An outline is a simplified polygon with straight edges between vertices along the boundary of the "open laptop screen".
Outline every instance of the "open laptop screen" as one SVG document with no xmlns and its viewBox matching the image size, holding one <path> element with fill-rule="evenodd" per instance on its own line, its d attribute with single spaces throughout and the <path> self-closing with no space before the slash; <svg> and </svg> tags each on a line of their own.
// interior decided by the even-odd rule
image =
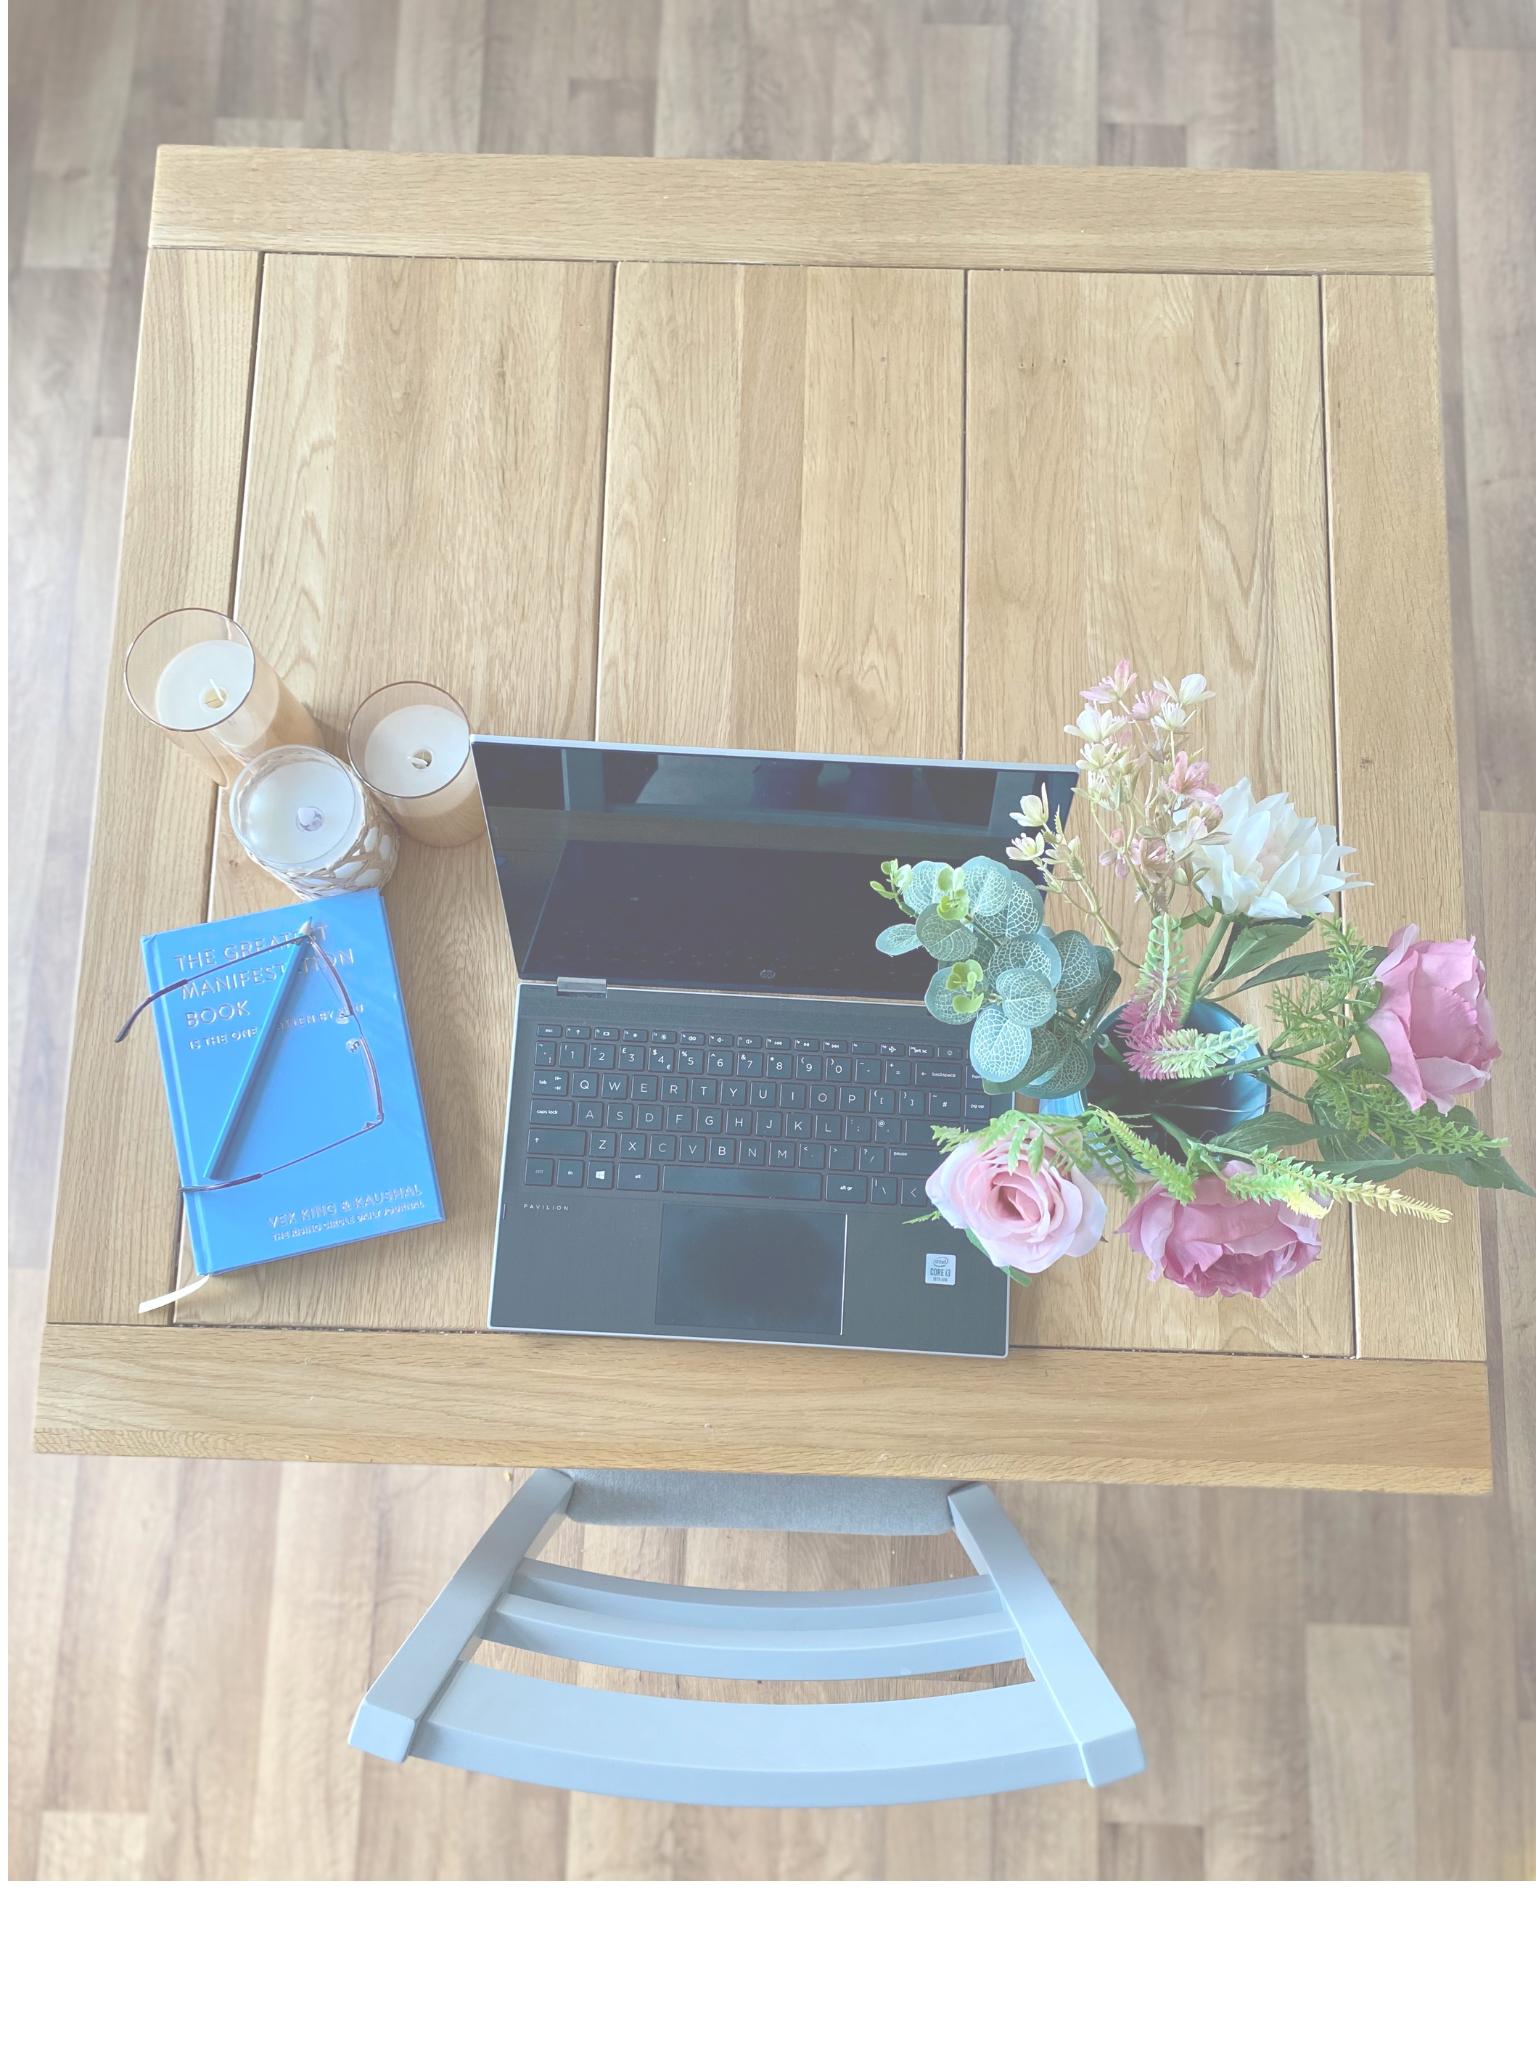
<svg viewBox="0 0 1536 2048">
<path fill-rule="evenodd" d="M 1020 828 L 1010 818 L 1026 793 L 1040 793 L 1065 816 L 1075 782 L 1074 769 L 621 747 L 481 737 L 474 741 L 477 770 L 517 966 L 523 979 L 592 978 L 639 987 L 919 999 L 935 968 L 923 951 L 890 959 L 874 950 L 875 934 L 902 914 L 870 888 L 884 859 L 962 862 L 981 852 L 1000 859 Z"/>
</svg>

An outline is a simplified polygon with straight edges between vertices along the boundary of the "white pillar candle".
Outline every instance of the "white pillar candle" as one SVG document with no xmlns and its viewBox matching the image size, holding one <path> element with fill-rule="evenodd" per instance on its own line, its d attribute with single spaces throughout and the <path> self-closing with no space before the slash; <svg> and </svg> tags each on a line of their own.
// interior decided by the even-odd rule
<svg viewBox="0 0 1536 2048">
<path fill-rule="evenodd" d="M 365 780 L 378 792 L 402 798 L 429 795 L 446 787 L 463 768 L 469 752 L 468 725 L 458 707 L 425 703 L 404 706 L 384 716 L 368 737 L 361 766 Z"/>
<path fill-rule="evenodd" d="M 357 788 L 344 766 L 332 756 L 307 752 L 276 767 L 253 784 L 244 814 L 242 837 L 255 859 L 278 869 L 315 869 L 346 850 L 363 823 Z"/>
<path fill-rule="evenodd" d="M 411 837 L 444 848 L 463 845 L 484 836 L 484 822 L 471 750 L 469 721 L 462 707 L 446 691 L 421 681 L 401 681 L 381 686 L 360 704 L 350 723 L 347 740 L 348 758 L 370 791 Z"/>
<path fill-rule="evenodd" d="M 163 726 L 180 731 L 197 731 L 221 723 L 242 705 L 252 688 L 256 666 L 251 648 L 242 641 L 211 640 L 192 644 L 174 655 L 160 673 L 154 695 L 154 715 Z"/>
</svg>

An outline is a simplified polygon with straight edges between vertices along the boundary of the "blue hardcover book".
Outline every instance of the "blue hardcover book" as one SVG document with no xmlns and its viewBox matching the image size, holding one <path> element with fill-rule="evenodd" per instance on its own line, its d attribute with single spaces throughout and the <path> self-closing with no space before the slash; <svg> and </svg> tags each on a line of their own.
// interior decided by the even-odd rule
<svg viewBox="0 0 1536 2048">
<path fill-rule="evenodd" d="M 206 1275 L 444 1220 L 385 910 L 377 890 L 150 935 L 141 941 L 151 990 L 194 977 L 152 1005 L 195 1264 Z M 307 927 L 316 943 L 296 942 Z"/>
</svg>

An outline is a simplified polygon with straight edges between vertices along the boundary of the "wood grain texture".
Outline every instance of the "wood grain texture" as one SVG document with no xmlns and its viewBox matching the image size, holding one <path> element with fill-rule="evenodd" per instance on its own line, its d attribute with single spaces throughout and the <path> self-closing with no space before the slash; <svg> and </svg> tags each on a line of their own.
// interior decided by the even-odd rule
<svg viewBox="0 0 1536 2048">
<path fill-rule="evenodd" d="M 1184 59 L 1186 160 L 1191 167 L 1214 168 L 1237 166 L 1272 169 L 1276 163 L 1274 11 L 1269 0 L 1190 0 L 1186 6 Z M 1420 168 L 1393 164 L 1373 168 Z"/>
<path fill-rule="evenodd" d="M 11 725 L 14 762 L 8 832 L 11 886 L 21 899 L 9 925 L 13 972 L 8 1001 L 10 1109 L 10 1259 L 24 1268 L 46 1264 L 55 1201 L 59 1142 L 74 1021 L 70 1004 L 60 998 L 75 982 L 112 631 L 113 588 L 122 527 L 126 442 L 94 440 L 84 458 L 85 498 L 78 557 L 47 518 L 26 533 L 27 570 L 12 583 Z M 57 583 L 74 563 L 76 573 L 66 652 L 53 632 L 39 632 L 38 612 L 63 599 Z M 70 494 L 56 488 L 43 494 L 48 509 L 62 512 Z M 25 573 L 54 555 L 41 578 Z M 12 435 L 13 463 L 22 436 Z M 67 480 L 49 463 L 56 484 Z"/>
<path fill-rule="evenodd" d="M 28 268 L 110 269 L 117 205 L 118 159 L 132 76 L 139 7 L 131 0 L 63 0 L 59 11 L 68 17 L 66 31 L 56 36 L 42 90 L 31 168 L 23 261 Z M 87 41 L 93 53 L 84 92 L 78 70 L 77 42 Z"/>
<path fill-rule="evenodd" d="M 1510 1879 L 1519 1875 L 1522 1858 L 1520 1809 L 1512 1793 L 1520 1772 L 1512 1578 L 1529 1569 L 1529 1559 L 1514 1556 L 1503 1502 L 1497 1495 L 1484 1502 L 1410 1501 L 1407 1506 L 1412 1666 L 1417 1876 L 1433 1880 Z"/>
<path fill-rule="evenodd" d="M 1104 1826 L 1100 1876 L 1110 1880 L 1135 1880 L 1159 1882 L 1200 1880 L 1205 1876 L 1203 1834 L 1199 1828 L 1148 1823 L 1138 1824 L 1110 1824 Z"/>
<path fill-rule="evenodd" d="M 1402 1880 L 1416 1875 L 1410 1631 L 1402 1628 L 1320 1624 L 1306 1630 L 1306 1692 L 1313 1875 L 1325 1880 Z"/>
<path fill-rule="evenodd" d="M 197 920 L 203 913 L 214 794 L 210 779 L 135 711 L 121 687 L 108 690 L 81 972 L 69 1097 L 81 1108 L 66 1118 L 49 1312 L 66 1321 L 118 1321 L 132 1315 L 137 1301 L 167 1286 L 180 1200 L 173 1155 L 165 1142 L 163 1086 L 152 1032 L 139 1031 L 121 1048 L 111 1036 L 143 993 L 138 935 Z M 146 275 L 144 336 L 136 398 L 112 657 L 115 673 L 137 628 L 167 609 L 191 604 L 225 611 L 231 602 L 258 273 L 255 256 L 215 252 L 163 253 L 152 259 Z"/>
<path fill-rule="evenodd" d="M 1137 123 L 1183 123 L 1185 102 L 1184 69 L 1185 10 L 1178 0 L 1098 0 L 1099 63 L 1098 90 L 1101 121 Z"/>
<path fill-rule="evenodd" d="M 928 163 L 1007 163 L 1010 128 L 1009 85 L 1010 30 L 1005 22 L 937 22 L 924 27 L 921 39 L 921 72 L 920 157 Z"/>
<path fill-rule="evenodd" d="M 1302 174 L 1001 166 L 918 166 L 577 158 L 196 149 L 180 145 L 160 151 L 150 244 L 351 254 L 518 258 L 1167 271 L 1374 271 L 1430 274 L 1429 190 L 1421 176 L 1358 173 Z"/>
<path fill-rule="evenodd" d="M 1536 1164 L 1536 1017 L 1516 993 L 1528 963 L 1524 896 L 1512 879 L 1536 873 L 1536 815 L 1508 816 L 1484 813 L 1481 823 L 1485 925 L 1480 950 L 1487 964 L 1490 988 L 1512 994 L 1498 1009 L 1502 1055 L 1481 1105 L 1487 1128 L 1510 1139 L 1509 1156 L 1528 1181 Z M 1504 1197 L 1497 1202 L 1494 1229 L 1497 1253 L 1499 1346 L 1497 1394 L 1501 1394 L 1503 1457 L 1514 1557 L 1536 1560 L 1536 1203 Z M 1536 1567 L 1514 1574 L 1517 1673 L 1522 1719 L 1536 1719 Z"/>
<path fill-rule="evenodd" d="M 845 0 L 840 9 L 833 69 L 833 142 L 830 155 L 839 160 L 881 164 L 914 160 L 918 155 L 921 79 L 919 52 L 923 12 L 922 0 Z"/>
<path fill-rule="evenodd" d="M 259 1719 L 260 1734 L 247 1876 L 330 1880 L 351 1878 L 356 1868 L 364 1758 L 345 1744 L 350 1715 L 372 1678 L 372 1610 L 377 1557 L 379 1475 L 363 1465 L 331 1471 L 300 1463 L 283 1472 L 274 1545 L 267 1645 Z"/>
<path fill-rule="evenodd" d="M 281 1471 L 275 1464 L 196 1461 L 183 1473 L 172 1539 L 165 1617 L 160 1652 L 144 1871 L 150 1879 L 233 1880 L 246 1877 L 249 1867 L 256 1776 L 259 1759 Z"/>
<path fill-rule="evenodd" d="M 396 35 L 396 63 L 390 148 L 401 151 L 474 151 L 479 144 L 486 21 L 486 0 L 399 0 Z"/>
<path fill-rule="evenodd" d="M 1302 1503 L 1295 1493 L 1271 1492 L 1259 1497 L 1213 1492 L 1203 1498 L 1204 1628 L 1201 1737 L 1205 1778 L 1204 1825 L 1205 1871 L 1211 1879 L 1291 1880 L 1309 1876 L 1310 1853 L 1307 1778 L 1307 1728 L 1301 1690 L 1292 1681 L 1304 1653 Z"/>
<path fill-rule="evenodd" d="M 1481 1365 L 1016 1349 L 1007 1362 L 777 1347 L 500 1335 L 470 1331 L 110 1330 L 49 1327 L 34 1442 L 47 1451 L 337 1459 L 444 1464 L 552 1464 L 1122 1481 L 1144 1483 L 1482 1492 L 1490 1485 L 1485 1383 Z"/>
<path fill-rule="evenodd" d="M 155 1675 L 160 1665 L 181 1467 L 169 1461 L 104 1460 L 85 1467 L 78 1477 L 70 1535 L 69 1573 L 71 1592 L 60 1636 L 44 1801 L 45 1808 L 144 1812 L 148 1805 L 154 1757 Z M 112 1673 L 111 1691 L 103 1693 L 102 1672 Z"/>
<path fill-rule="evenodd" d="M 1133 1485 L 1102 1495 L 1098 1523 L 1097 1655 L 1135 1717 L 1148 1759 L 1147 1771 L 1104 1788 L 1096 1803 L 1103 1822 L 1199 1826 L 1205 1817 L 1205 1776 L 1201 1718 L 1191 1707 L 1203 1695 L 1205 1567 L 1201 1497 Z"/>
<path fill-rule="evenodd" d="M 681 744 L 953 756 L 958 746 L 961 475 L 962 285 L 953 274 L 686 266 L 621 266 L 615 305 L 613 397 L 609 433 L 598 734 Z"/>
<path fill-rule="evenodd" d="M 42 1814 L 37 1876 L 40 1881 L 136 1881 L 144 1876 L 148 1816 L 142 1812 L 89 1812 L 51 1809 Z"/>
<path fill-rule="evenodd" d="M 51 1739 L 59 1651 L 68 1605 L 71 1535 L 78 1468 L 74 1460 L 39 1458 L 26 1453 L 35 1394 L 47 1275 L 11 1268 L 8 1278 L 8 1505 L 9 1606 L 8 1619 L 8 1879 L 26 1881 L 37 1873 L 43 1791 Z"/>
<path fill-rule="evenodd" d="M 602 428 L 606 396 L 610 273 L 600 266 L 456 264 L 290 257 L 269 259 L 263 301 L 237 611 L 257 645 L 312 708 L 338 752 L 355 704 L 382 682 L 409 677 L 436 682 L 460 699 L 475 730 L 589 738 L 592 733 Z M 444 1226 L 224 1276 L 183 1307 L 187 1322 L 479 1325 L 489 1293 L 515 978 L 488 843 L 447 851 L 405 840 L 386 899 L 447 1217 Z M 221 820 L 211 904 L 214 917 L 288 898 L 243 860 Z"/>
<path fill-rule="evenodd" d="M 1536 696 L 1531 687 L 1528 652 L 1536 638 L 1536 414 L 1526 398 L 1536 338 L 1536 215 L 1528 197 L 1536 181 L 1536 125 L 1527 118 L 1536 94 L 1536 44 L 1525 50 L 1457 50 L 1451 64 L 1456 141 L 1457 236 L 1462 252 L 1467 505 L 1477 674 L 1482 710 L 1477 763 L 1480 806 L 1493 812 L 1529 809 L 1531 764 L 1536 761 Z"/>
<path fill-rule="evenodd" d="M 1143 676 L 1205 671 L 1215 689 L 1200 734 L 1220 784 L 1245 772 L 1258 788 L 1287 790 L 1303 813 L 1331 817 L 1335 809 L 1317 292 L 1312 279 L 1099 278 L 977 272 L 969 279 L 965 753 L 983 760 L 1069 759 L 1076 744 L 1061 735 L 1080 707 L 1078 693 L 1127 653 Z M 1046 1285 L 1014 1293 L 1015 1344 L 1149 1343 L 1163 1348 L 1347 1354 L 1355 1350 L 1346 1219 L 1325 1225 L 1325 1254 L 1302 1278 L 1263 1300 L 1202 1301 L 1169 1286 L 1148 1287 L 1144 1262 L 1112 1235 L 1090 1260 L 1061 1263 Z M 1139 958 L 1145 923 L 1127 888 L 1105 894 L 1130 951 Z M 1070 904 L 1056 902 L 1053 922 L 1085 924 Z M 1072 818 L 1091 846 L 1091 822 Z"/>
<path fill-rule="evenodd" d="M 1011 53 L 1010 108 L 1011 115 L 1010 156 L 1014 161 L 1031 164 L 1084 164 L 1095 161 L 1098 126 L 1098 27 L 1095 8 L 1082 5 L 1079 0 L 1013 0 L 1011 11 L 1015 30 Z"/>
<path fill-rule="evenodd" d="M 1362 162 L 1361 0 L 1286 0 L 1274 10 L 1275 101 L 1278 162 L 1287 169 L 1320 171 Z"/>
<path fill-rule="evenodd" d="M 1368 939 L 1383 942 L 1410 920 L 1428 937 L 1454 937 L 1464 932 L 1442 464 L 1436 387 L 1434 286 L 1429 281 L 1354 277 L 1323 279 L 1323 331 L 1341 837 L 1358 851 L 1351 866 L 1373 882 L 1346 905 L 1352 922 Z M 1440 1176 L 1410 1175 L 1404 1188 L 1452 1210 L 1448 1225 L 1414 1227 L 1363 1209 L 1353 1216 L 1359 1349 L 1370 1356 L 1485 1356 L 1477 1211 L 1466 1190 Z"/>
</svg>

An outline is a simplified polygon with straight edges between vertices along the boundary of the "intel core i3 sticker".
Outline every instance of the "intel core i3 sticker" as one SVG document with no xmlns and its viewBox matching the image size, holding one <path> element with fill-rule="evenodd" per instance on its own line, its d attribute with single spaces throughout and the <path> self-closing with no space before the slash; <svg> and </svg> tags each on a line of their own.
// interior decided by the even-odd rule
<svg viewBox="0 0 1536 2048">
<path fill-rule="evenodd" d="M 926 1257 L 925 1282 L 930 1285 L 954 1285 L 956 1281 L 956 1255 L 943 1253 L 928 1253 Z"/>
</svg>

